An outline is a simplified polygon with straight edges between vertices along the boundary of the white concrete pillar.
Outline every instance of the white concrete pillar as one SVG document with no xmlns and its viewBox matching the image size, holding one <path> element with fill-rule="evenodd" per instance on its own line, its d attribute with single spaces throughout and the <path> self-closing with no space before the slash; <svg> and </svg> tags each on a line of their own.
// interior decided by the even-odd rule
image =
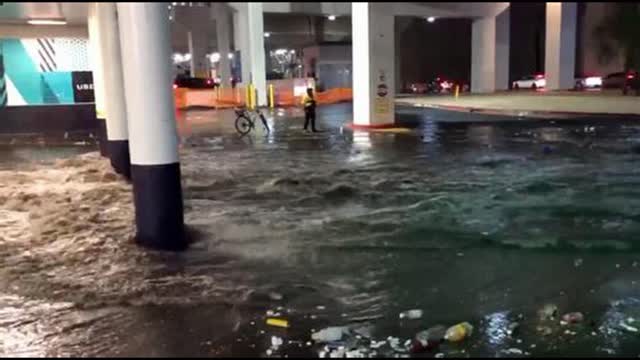
<svg viewBox="0 0 640 360">
<path fill-rule="evenodd" d="M 245 59 L 246 53 L 245 55 L 245 50 L 248 54 L 248 40 L 247 17 L 247 12 L 241 8 L 240 10 L 233 13 L 234 39 L 235 50 L 239 51 L 240 76 L 241 78 L 239 82 L 248 84 L 250 76 L 250 58 Z"/>
<path fill-rule="evenodd" d="M 236 33 L 238 33 L 239 46 L 241 54 L 242 83 L 247 84 L 252 82 L 258 92 L 257 103 L 260 107 L 267 105 L 265 52 L 264 37 L 263 14 L 263 4 L 256 2 L 250 2 L 248 3 L 241 3 L 237 13 L 237 22 Z"/>
<path fill-rule="evenodd" d="M 572 88 L 574 84 L 577 16 L 577 3 L 561 2 L 563 3 L 546 3 L 546 34 L 545 57 L 545 70 L 546 88 L 551 90 L 566 89 Z"/>
<path fill-rule="evenodd" d="M 136 240 L 139 244 L 165 250 L 181 250 L 187 247 L 184 229 L 182 193 L 180 179 L 180 167 L 178 153 L 178 142 L 172 86 L 170 57 L 171 49 L 169 22 L 165 3 L 117 3 L 119 22 L 119 33 L 121 42 L 129 136 L 130 144 L 131 167 L 137 230 Z"/>
<path fill-rule="evenodd" d="M 103 71 L 105 109 L 108 116 L 106 124 L 107 132 L 107 149 L 114 170 L 128 179 L 131 177 L 130 166 L 128 131 L 126 112 L 126 104 L 124 90 L 124 84 L 116 4 L 107 2 L 97 3 L 97 15 L 102 62 L 105 66 Z"/>
<path fill-rule="evenodd" d="M 352 2 L 352 23 L 353 102 L 354 125 L 374 127 L 391 125 L 395 123 L 394 112 L 395 81 L 394 50 L 394 17 L 392 9 L 392 3 L 362 3 Z"/>
<path fill-rule="evenodd" d="M 221 83 L 223 87 L 230 87 L 231 69 L 229 56 L 230 50 L 230 34 L 229 13 L 227 7 L 222 3 L 216 3 L 213 8 L 216 11 L 215 16 L 216 25 L 217 47 L 218 52 L 220 55 L 220 59 L 218 65 L 219 75 L 221 79 Z"/>
<path fill-rule="evenodd" d="M 257 102 L 258 106 L 267 106 L 266 79 L 265 48 L 264 40 L 263 4 L 256 2 L 248 2 L 249 53 L 251 64 L 250 78 L 258 93 Z"/>
<path fill-rule="evenodd" d="M 187 35 L 188 48 L 191 56 L 190 61 L 190 77 L 209 77 L 209 65 L 208 67 L 209 60 L 206 55 L 207 55 L 206 37 L 202 34 L 193 32 L 188 30 Z"/>
<path fill-rule="evenodd" d="M 96 136 L 99 144 L 100 152 L 102 156 L 108 156 L 107 135 L 106 120 L 107 116 L 105 107 L 104 90 L 102 51 L 100 44 L 100 38 L 97 11 L 97 3 L 89 3 L 88 14 L 89 54 L 89 57 L 92 74 L 96 114 L 98 121 L 98 127 Z"/>
<path fill-rule="evenodd" d="M 492 92 L 498 90 L 504 90 L 508 89 L 509 81 L 509 45 L 510 37 L 509 30 L 510 16 L 509 7 L 495 17 L 480 18 L 473 21 L 472 26 L 472 52 L 471 75 L 471 91 L 478 93 Z"/>
</svg>

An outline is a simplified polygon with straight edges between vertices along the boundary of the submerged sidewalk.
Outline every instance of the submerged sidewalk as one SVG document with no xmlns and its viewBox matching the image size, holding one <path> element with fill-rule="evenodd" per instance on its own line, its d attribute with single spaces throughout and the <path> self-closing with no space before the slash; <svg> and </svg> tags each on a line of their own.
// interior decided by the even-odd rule
<svg viewBox="0 0 640 360">
<path fill-rule="evenodd" d="M 452 96 L 430 96 L 404 97 L 396 99 L 396 103 L 400 105 L 407 105 L 419 107 L 430 107 L 456 111 L 471 112 L 477 112 L 489 114 L 515 116 L 564 117 L 587 116 L 623 116 L 640 117 L 640 97 L 629 95 L 624 97 L 618 92 L 602 92 L 598 91 L 576 92 L 565 91 L 561 92 L 506 92 L 491 94 L 465 94 L 456 99 Z"/>
</svg>

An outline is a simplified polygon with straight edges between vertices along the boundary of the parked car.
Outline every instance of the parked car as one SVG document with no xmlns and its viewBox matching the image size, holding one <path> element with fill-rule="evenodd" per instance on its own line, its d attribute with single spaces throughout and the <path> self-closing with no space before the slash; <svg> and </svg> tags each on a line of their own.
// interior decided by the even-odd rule
<svg viewBox="0 0 640 360">
<path fill-rule="evenodd" d="M 455 86 L 459 85 L 459 91 L 468 91 L 469 86 L 465 82 L 448 79 L 441 77 L 435 77 L 437 78 L 421 83 L 414 83 L 410 84 L 409 89 L 412 93 L 426 93 L 437 94 L 441 93 L 452 92 L 455 90 Z"/>
<path fill-rule="evenodd" d="M 626 73 L 623 89 L 623 94 L 626 95 L 632 90 L 635 90 L 635 95 L 640 97 L 640 73 L 636 71 L 630 71 Z"/>
<path fill-rule="evenodd" d="M 590 74 L 584 74 L 575 78 L 574 90 L 578 90 L 594 89 L 601 88 L 603 83 L 602 77 Z"/>
<path fill-rule="evenodd" d="M 437 82 L 433 81 L 428 81 L 430 82 L 424 82 L 414 83 L 410 84 L 409 89 L 410 92 L 418 94 L 435 93 L 439 93 L 441 89 L 440 90 L 440 86 Z"/>
<path fill-rule="evenodd" d="M 626 76 L 625 72 L 616 72 L 614 73 L 608 74 L 607 76 L 602 79 L 602 88 L 606 89 L 609 88 L 618 88 L 618 89 L 622 88 L 626 80 Z"/>
<path fill-rule="evenodd" d="M 177 77 L 174 81 L 174 88 L 178 88 L 201 89 L 213 89 L 217 87 L 218 83 L 214 79 L 210 78 L 181 77 Z"/>
<path fill-rule="evenodd" d="M 535 75 L 529 75 L 525 76 L 520 79 L 513 82 L 511 87 L 515 90 L 524 89 L 531 89 L 535 90 L 540 88 L 544 88 L 546 86 L 546 82 L 544 74 L 537 74 Z"/>
</svg>

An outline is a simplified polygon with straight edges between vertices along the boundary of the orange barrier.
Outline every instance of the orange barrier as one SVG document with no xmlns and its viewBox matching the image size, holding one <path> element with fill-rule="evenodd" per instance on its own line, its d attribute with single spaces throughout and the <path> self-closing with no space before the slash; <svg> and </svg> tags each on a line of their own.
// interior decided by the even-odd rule
<svg viewBox="0 0 640 360">
<path fill-rule="evenodd" d="M 227 108 L 238 106 L 244 106 L 246 103 L 246 90 L 243 88 L 238 87 L 234 88 L 199 89 L 174 88 L 175 105 L 177 109 L 185 109 L 191 107 Z"/>
<path fill-rule="evenodd" d="M 337 88 L 333 89 L 330 89 L 326 91 L 315 93 L 315 96 L 317 104 L 332 104 L 347 101 L 351 101 L 353 97 L 352 89 L 348 88 Z M 275 93 L 275 104 L 279 106 L 297 106 L 301 104 L 302 96 L 294 96 L 292 89 L 291 91 L 279 91 Z"/>
<path fill-rule="evenodd" d="M 174 89 L 175 104 L 177 109 L 185 109 L 191 107 L 228 108 L 239 106 L 245 106 L 247 102 L 247 93 L 246 88 L 240 87 L 234 88 L 200 89 L 190 89 L 180 88 Z M 351 101 L 353 97 L 352 89 L 348 88 L 337 88 L 315 93 L 317 104 L 330 104 L 347 101 Z M 273 100 L 276 105 L 281 107 L 301 105 L 302 96 L 294 96 L 293 90 L 275 90 L 273 93 Z"/>
</svg>

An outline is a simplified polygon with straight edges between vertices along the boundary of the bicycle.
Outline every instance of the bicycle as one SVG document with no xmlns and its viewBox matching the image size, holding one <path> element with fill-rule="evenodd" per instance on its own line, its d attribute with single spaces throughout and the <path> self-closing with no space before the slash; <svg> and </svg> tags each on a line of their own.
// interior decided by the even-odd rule
<svg viewBox="0 0 640 360">
<path fill-rule="evenodd" d="M 235 127 L 238 133 L 243 136 L 249 133 L 255 126 L 255 121 L 256 117 L 259 117 L 266 131 L 270 132 L 267 122 L 262 112 L 257 108 L 255 110 L 251 111 L 246 108 L 237 108 L 234 109 L 237 116 L 235 123 Z"/>
</svg>

